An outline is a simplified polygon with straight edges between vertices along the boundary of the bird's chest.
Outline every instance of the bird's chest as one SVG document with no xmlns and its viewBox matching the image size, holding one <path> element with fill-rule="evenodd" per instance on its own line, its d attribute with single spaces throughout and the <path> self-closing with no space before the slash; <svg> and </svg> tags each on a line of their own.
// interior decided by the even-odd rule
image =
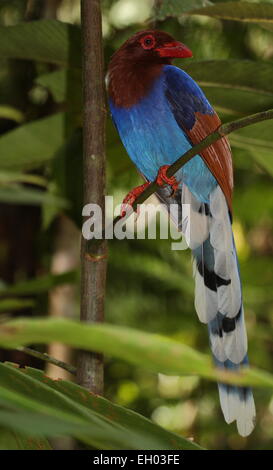
<svg viewBox="0 0 273 470">
<path fill-rule="evenodd" d="M 161 165 L 170 164 L 174 162 L 178 157 L 191 147 L 190 143 L 185 135 L 178 125 L 171 111 L 164 92 L 164 85 L 159 78 L 150 93 L 137 104 L 127 109 L 115 107 L 110 101 L 111 112 L 122 141 L 129 155 L 138 168 L 145 176 L 148 180 L 152 180 L 156 177 L 158 169 Z"/>
<path fill-rule="evenodd" d="M 186 135 L 177 123 L 166 98 L 163 79 L 159 78 L 156 82 L 152 89 L 146 96 L 136 104 L 129 108 L 116 107 L 110 100 L 110 107 L 113 119 L 120 135 L 122 141 L 129 155 L 141 173 L 145 176 L 148 181 L 153 181 L 156 177 L 159 169 L 161 165 L 171 164 L 192 147 L 190 142 Z M 203 202 L 208 202 L 210 193 L 217 183 L 214 177 L 211 173 L 201 157 L 197 155 L 184 166 L 176 175 L 177 180 L 184 181 L 196 197 Z"/>
</svg>

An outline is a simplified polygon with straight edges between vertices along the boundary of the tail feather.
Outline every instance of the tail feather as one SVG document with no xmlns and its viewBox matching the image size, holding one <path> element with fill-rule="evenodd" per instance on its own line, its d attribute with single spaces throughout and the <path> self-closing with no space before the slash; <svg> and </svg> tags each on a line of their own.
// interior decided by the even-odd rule
<svg viewBox="0 0 273 470">
<path fill-rule="evenodd" d="M 218 276 L 227 282 L 217 286 L 219 311 L 231 318 L 236 316 L 240 309 L 242 301 L 240 279 L 237 260 L 236 250 L 233 237 L 230 218 L 226 201 L 220 186 L 217 186 L 210 196 L 210 210 L 211 214 L 210 233 L 210 241 L 213 248 L 215 261 L 214 269 Z"/>
<path fill-rule="evenodd" d="M 219 186 L 210 194 L 209 204 L 197 200 L 188 189 L 183 183 L 182 198 L 182 203 L 190 203 L 190 224 L 186 223 L 188 234 L 186 238 L 189 246 L 192 250 L 195 282 L 195 307 L 200 321 L 208 324 L 210 343 L 216 366 L 228 370 L 238 371 L 247 364 L 247 338 L 244 319 L 244 312 L 242 302 L 241 285 L 236 250 L 231 225 L 231 220 L 224 194 Z M 221 407 L 227 424 L 237 420 L 238 432 L 243 436 L 249 435 L 254 428 L 255 414 L 255 406 L 252 392 L 250 388 L 233 386 L 225 384 L 218 384 Z M 186 233 L 182 211 L 182 231 Z"/>
<path fill-rule="evenodd" d="M 237 418 L 237 427 L 239 434 L 245 437 L 251 434 L 255 426 L 256 416 L 256 412 L 253 394 L 251 388 L 245 388 L 240 393 L 240 410 L 239 414 Z M 243 398 L 242 396 L 243 393 Z"/>
<path fill-rule="evenodd" d="M 256 413 L 252 389 L 248 387 L 239 387 L 220 383 L 218 385 L 220 401 L 221 406 L 225 420 L 229 424 L 236 420 L 239 434 L 245 437 L 249 435 L 254 430 Z M 246 355 L 240 364 L 235 364 L 229 360 L 223 362 L 213 357 L 217 366 L 218 367 L 225 370 L 239 371 L 242 366 L 245 368 L 248 362 Z"/>
<path fill-rule="evenodd" d="M 238 415 L 239 415 L 240 405 L 239 393 L 237 392 L 237 388 L 229 385 L 222 384 L 218 384 L 219 395 L 221 408 L 226 422 L 230 424 L 236 420 Z"/>
<path fill-rule="evenodd" d="M 206 279 L 205 266 L 198 264 L 198 261 L 193 260 L 194 271 L 195 283 L 195 308 L 200 321 L 203 323 L 207 323 L 213 320 L 217 314 L 218 309 L 217 300 L 217 291 L 213 289 L 208 288 L 204 281 Z"/>
<path fill-rule="evenodd" d="M 233 319 L 231 319 L 218 312 L 216 316 L 208 325 L 211 348 L 215 357 L 221 361 L 229 360 L 236 364 L 240 364 L 247 352 L 247 338 L 244 319 L 243 306 L 239 311 L 238 315 Z"/>
<path fill-rule="evenodd" d="M 197 200 L 189 190 L 185 184 L 183 184 L 182 193 L 182 202 L 183 206 L 182 217 L 182 230 L 185 236 L 187 244 L 193 250 L 193 272 L 195 279 L 195 309 L 201 322 L 207 323 L 213 319 L 217 313 L 218 309 L 217 290 L 215 275 L 213 271 L 214 260 L 212 251 L 209 242 L 209 231 L 211 215 L 207 205 Z M 185 211 L 186 204 L 188 203 L 189 211 Z"/>
</svg>

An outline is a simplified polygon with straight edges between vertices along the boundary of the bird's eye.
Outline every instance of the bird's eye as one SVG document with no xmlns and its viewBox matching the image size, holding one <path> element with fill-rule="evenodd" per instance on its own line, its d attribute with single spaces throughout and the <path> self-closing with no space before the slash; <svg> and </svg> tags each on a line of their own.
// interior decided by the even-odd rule
<svg viewBox="0 0 273 470">
<path fill-rule="evenodd" d="M 147 35 L 140 39 L 141 44 L 144 49 L 152 49 L 155 45 L 155 40 L 153 36 L 151 35 Z"/>
</svg>

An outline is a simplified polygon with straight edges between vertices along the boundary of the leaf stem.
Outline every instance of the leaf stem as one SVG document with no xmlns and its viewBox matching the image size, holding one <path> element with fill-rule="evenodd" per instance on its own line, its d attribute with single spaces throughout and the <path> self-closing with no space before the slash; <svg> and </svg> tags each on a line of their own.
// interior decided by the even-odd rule
<svg viewBox="0 0 273 470">
<path fill-rule="evenodd" d="M 46 353 L 42 353 L 40 352 L 27 347 L 18 347 L 17 350 L 25 353 L 34 357 L 55 365 L 67 371 L 72 374 L 76 374 L 76 368 L 73 366 L 57 359 L 51 356 Z"/>
</svg>

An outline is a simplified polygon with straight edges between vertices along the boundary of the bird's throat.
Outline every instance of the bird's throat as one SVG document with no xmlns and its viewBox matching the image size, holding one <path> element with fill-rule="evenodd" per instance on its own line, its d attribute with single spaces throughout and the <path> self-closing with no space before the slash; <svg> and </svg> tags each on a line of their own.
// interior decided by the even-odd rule
<svg viewBox="0 0 273 470">
<path fill-rule="evenodd" d="M 114 62 L 110 64 L 109 71 L 109 95 L 115 106 L 122 108 L 129 108 L 135 105 L 148 94 L 153 85 L 156 78 L 161 74 L 162 70 L 163 64 L 152 64 L 150 65 L 146 63 L 132 64 L 123 62 L 117 63 Z"/>
</svg>

